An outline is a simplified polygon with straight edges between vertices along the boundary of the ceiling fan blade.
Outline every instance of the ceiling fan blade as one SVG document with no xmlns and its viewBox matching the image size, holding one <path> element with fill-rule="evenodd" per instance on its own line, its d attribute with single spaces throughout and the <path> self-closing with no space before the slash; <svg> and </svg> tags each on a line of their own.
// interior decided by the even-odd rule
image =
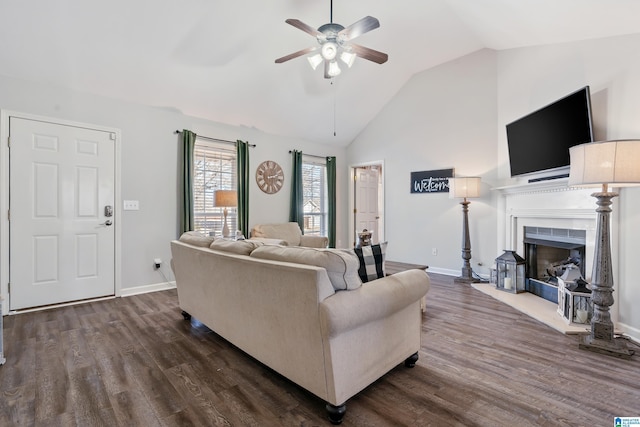
<svg viewBox="0 0 640 427">
<path fill-rule="evenodd" d="M 317 29 L 310 26 L 297 19 L 287 19 L 285 22 L 311 35 L 315 37 L 322 37 L 325 35 L 319 31 Z"/>
<path fill-rule="evenodd" d="M 338 33 L 338 37 L 339 37 L 346 41 L 353 39 L 365 33 L 375 29 L 380 26 L 379 20 L 371 16 L 367 16 L 345 28 Z"/>
<path fill-rule="evenodd" d="M 388 55 L 385 53 L 368 48 L 360 45 L 354 44 L 350 44 L 351 50 L 354 53 L 359 57 L 363 58 L 376 63 L 381 64 L 385 63 L 388 59 Z"/>
<path fill-rule="evenodd" d="M 282 57 L 275 60 L 275 63 L 282 63 L 287 61 L 312 52 L 318 49 L 318 47 L 309 47 Z"/>
</svg>

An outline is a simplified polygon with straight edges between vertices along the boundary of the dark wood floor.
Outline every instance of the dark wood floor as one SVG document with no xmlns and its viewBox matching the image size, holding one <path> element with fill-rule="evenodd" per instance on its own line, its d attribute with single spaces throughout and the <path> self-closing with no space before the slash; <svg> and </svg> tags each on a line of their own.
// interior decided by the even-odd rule
<svg viewBox="0 0 640 427">
<path fill-rule="evenodd" d="M 0 367 L 0 426 L 213 426 L 326 426 L 324 403 L 241 352 L 197 322 L 189 323 L 182 319 L 174 290 L 4 317 L 6 365 Z M 414 370 L 399 366 L 349 401 L 344 426 L 613 426 L 613 416 L 640 416 L 640 353 L 627 361 L 579 350 L 576 337 L 565 336 L 466 285 L 455 285 L 449 277 L 430 274 L 433 280 L 424 318 L 421 356 Z"/>
</svg>

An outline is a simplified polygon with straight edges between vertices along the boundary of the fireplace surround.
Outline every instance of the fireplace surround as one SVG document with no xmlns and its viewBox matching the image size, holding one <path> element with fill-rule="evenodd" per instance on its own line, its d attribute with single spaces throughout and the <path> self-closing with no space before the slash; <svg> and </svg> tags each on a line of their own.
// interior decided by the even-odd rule
<svg viewBox="0 0 640 427">
<path fill-rule="evenodd" d="M 590 281 L 593 265 L 597 215 L 594 208 L 593 189 L 573 188 L 568 187 L 568 179 L 562 178 L 553 180 L 536 182 L 495 188 L 498 193 L 498 219 L 505 227 L 498 227 L 498 239 L 499 249 L 512 249 L 528 260 L 525 244 L 525 227 L 532 227 L 547 229 L 579 230 L 584 236 L 581 272 L 586 281 Z M 618 209 L 614 206 L 611 221 L 612 259 L 617 259 L 617 220 L 616 213 Z M 553 287 L 546 292 L 556 293 L 549 299 L 557 303 L 557 288 Z M 611 307 L 612 319 L 617 319 L 617 304 Z"/>
</svg>

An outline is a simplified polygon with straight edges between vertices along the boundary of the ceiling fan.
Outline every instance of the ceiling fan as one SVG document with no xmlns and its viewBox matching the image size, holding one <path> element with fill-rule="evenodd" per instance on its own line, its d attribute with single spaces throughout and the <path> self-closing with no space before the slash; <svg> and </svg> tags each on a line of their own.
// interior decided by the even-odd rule
<svg viewBox="0 0 640 427">
<path fill-rule="evenodd" d="M 307 59 L 314 70 L 324 61 L 324 77 L 329 79 L 342 73 L 337 61 L 338 57 L 350 68 L 354 62 L 357 56 L 379 64 L 385 63 L 388 59 L 387 54 L 350 42 L 351 40 L 380 26 L 378 19 L 370 16 L 365 17 L 347 27 L 333 22 L 332 15 L 332 0 L 331 0 L 330 23 L 325 24 L 316 29 L 296 19 L 287 19 L 285 22 L 315 37 L 320 45 L 300 50 L 275 60 L 276 63 L 281 63 L 319 50 L 320 52 L 310 56 Z"/>
</svg>

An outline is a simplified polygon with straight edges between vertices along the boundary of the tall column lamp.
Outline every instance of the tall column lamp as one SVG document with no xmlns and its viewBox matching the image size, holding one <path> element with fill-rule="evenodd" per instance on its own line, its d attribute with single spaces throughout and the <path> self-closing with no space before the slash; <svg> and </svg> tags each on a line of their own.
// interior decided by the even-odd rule
<svg viewBox="0 0 640 427">
<path fill-rule="evenodd" d="M 613 280 L 610 241 L 610 216 L 612 199 L 619 194 L 610 190 L 608 186 L 619 187 L 640 184 L 640 140 L 613 140 L 609 141 L 586 143 L 570 148 L 570 167 L 569 186 L 580 187 L 601 186 L 601 191 L 592 194 L 596 199 L 597 220 L 593 267 L 590 288 L 594 311 L 592 316 L 590 334 L 580 337 L 579 348 L 626 359 L 630 358 L 635 351 L 628 349 L 625 340 L 614 337 L 614 327 L 610 314 L 610 306 L 614 304 L 613 291 Z"/>
<path fill-rule="evenodd" d="M 450 198 L 461 198 L 464 200 L 460 203 L 462 206 L 463 217 L 462 240 L 462 253 L 463 265 L 461 271 L 461 276 L 454 279 L 455 283 L 471 283 L 479 280 L 473 278 L 472 269 L 470 264 L 471 254 L 471 249 L 469 233 L 468 216 L 468 207 L 470 202 L 466 199 L 480 197 L 480 191 L 481 177 L 456 177 L 454 178 L 449 178 L 449 194 Z"/>
<path fill-rule="evenodd" d="M 222 236 L 226 238 L 231 236 L 227 223 L 228 210 L 226 209 L 229 207 L 237 207 L 237 192 L 234 190 L 218 190 L 214 192 L 214 207 L 222 207 L 224 208 L 223 212 L 224 220 L 222 231 Z"/>
</svg>

